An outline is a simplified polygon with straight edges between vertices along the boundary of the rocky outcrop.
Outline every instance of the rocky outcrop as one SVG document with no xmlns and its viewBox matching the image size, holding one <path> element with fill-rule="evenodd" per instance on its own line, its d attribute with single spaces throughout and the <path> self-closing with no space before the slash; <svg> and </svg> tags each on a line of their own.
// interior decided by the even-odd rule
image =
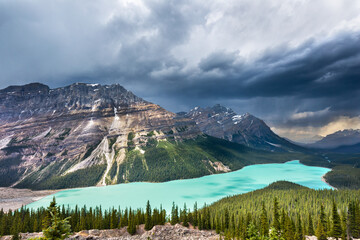
<svg viewBox="0 0 360 240">
<path fill-rule="evenodd" d="M 67 87 L 52 89 L 42 84 L 35 83 L 22 86 L 11 86 L 0 91 L 0 186 L 32 187 L 38 183 L 55 176 L 61 177 L 80 170 L 98 166 L 102 166 L 95 169 L 99 175 L 98 179 L 94 179 L 89 185 L 104 185 L 113 183 L 117 180 L 107 175 L 114 164 L 120 165 L 124 159 L 127 147 L 132 147 L 146 145 L 149 139 L 164 139 L 170 137 L 175 140 L 191 139 L 202 133 L 193 121 L 187 118 L 179 117 L 155 104 L 146 101 L 136 96 L 119 85 L 107 85 L 75 83 Z"/>
<path fill-rule="evenodd" d="M 81 240 L 90 239 L 96 239 L 103 240 L 101 239 L 126 240 L 146 240 L 150 239 L 155 240 L 176 240 L 180 239 L 185 240 L 218 240 L 220 236 L 213 231 L 209 231 L 186 228 L 179 224 L 173 225 L 167 224 L 165 225 L 159 225 L 155 226 L 149 231 L 144 231 L 144 225 L 140 225 L 137 230 L 136 234 L 132 236 L 126 231 L 126 227 L 120 229 L 98 230 L 85 230 L 72 235 L 68 238 L 66 238 L 70 240 L 75 239 Z M 30 238 L 41 237 L 43 236 L 42 233 L 21 233 L 20 235 L 23 240 Z M 4 236 L 1 240 L 5 240 Z"/>
<path fill-rule="evenodd" d="M 219 234 L 217 234 L 213 231 L 192 229 L 184 227 L 179 224 L 173 225 L 167 224 L 165 225 L 159 225 L 155 226 L 149 231 L 145 231 L 143 225 L 139 226 L 136 234 L 132 236 L 126 230 L 126 228 L 105 230 L 85 230 L 72 235 L 66 239 L 71 240 L 88 240 L 92 239 L 101 240 L 109 239 L 116 240 L 179 240 L 213 240 L 224 239 L 223 237 L 221 238 Z M 34 239 L 36 238 L 43 237 L 43 235 L 40 231 L 40 233 L 20 233 L 20 239 L 25 240 L 30 238 Z M 9 235 L 0 237 L 0 240 L 12 240 L 12 236 Z M 317 240 L 317 236 L 305 236 L 305 240 Z M 327 240 L 334 240 L 336 239 L 331 237 Z M 355 238 L 354 238 L 354 240 L 360 240 Z"/>
<path fill-rule="evenodd" d="M 177 115 L 188 117 L 194 120 L 199 127 L 201 131 L 211 136 L 224 139 L 251 147 L 264 150 L 280 152 L 289 151 L 303 151 L 304 149 L 278 136 L 268 127 L 264 121 L 248 113 L 241 115 L 236 114 L 232 109 L 217 104 L 212 107 L 207 107 L 203 108 L 197 107 L 191 110 L 187 113 L 181 113 Z"/>
</svg>

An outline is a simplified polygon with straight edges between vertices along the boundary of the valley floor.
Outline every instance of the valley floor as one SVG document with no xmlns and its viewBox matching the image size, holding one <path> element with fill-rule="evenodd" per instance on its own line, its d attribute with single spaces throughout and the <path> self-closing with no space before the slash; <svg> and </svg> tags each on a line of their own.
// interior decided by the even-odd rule
<svg viewBox="0 0 360 240">
<path fill-rule="evenodd" d="M 0 190 L 0 209 L 3 209 L 6 213 L 9 209 L 13 210 L 17 210 L 15 209 L 21 208 L 21 206 L 26 205 L 32 202 L 39 200 L 44 197 L 50 195 L 59 191 L 60 190 L 49 190 L 33 191 L 29 189 L 19 189 L 7 187 L 1 187 Z"/>
</svg>

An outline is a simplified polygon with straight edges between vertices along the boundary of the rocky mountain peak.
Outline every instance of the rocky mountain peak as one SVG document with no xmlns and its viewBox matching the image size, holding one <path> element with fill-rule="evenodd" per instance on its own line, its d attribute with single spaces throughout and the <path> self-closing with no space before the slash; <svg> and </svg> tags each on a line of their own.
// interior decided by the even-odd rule
<svg viewBox="0 0 360 240">
<path fill-rule="evenodd" d="M 46 85 L 41 83 L 29 83 L 31 84 L 21 85 L 16 85 L 10 86 L 4 89 L 2 89 L 0 90 L 0 94 L 5 94 L 18 95 L 30 93 L 43 94 L 44 94 L 48 93 L 50 89 L 49 86 Z"/>
<path fill-rule="evenodd" d="M 248 113 L 239 115 L 230 108 L 217 104 L 211 107 L 197 107 L 191 110 L 185 116 L 193 119 L 202 131 L 209 135 L 253 147 L 273 151 L 286 151 L 289 149 L 296 149 L 297 146 L 278 136 L 270 129 L 264 121 Z"/>
<path fill-rule="evenodd" d="M 22 120 L 41 115 L 48 115 L 53 116 L 71 112 L 72 111 L 90 111 L 94 112 L 106 109 L 115 109 L 119 110 L 132 105 L 145 104 L 146 101 L 138 97 L 118 84 L 108 85 L 77 83 L 64 87 L 52 89 L 45 85 L 38 83 L 34 83 L 22 86 L 12 86 L 0 91 L 0 122 L 10 122 L 16 120 Z"/>
<path fill-rule="evenodd" d="M 170 138 L 174 141 L 180 141 L 193 138 L 202 134 L 194 121 L 185 117 L 179 117 L 155 104 L 146 101 L 127 90 L 119 84 L 108 85 L 77 83 L 64 87 L 52 89 L 43 84 L 35 83 L 22 86 L 12 86 L 0 91 L 0 161 L 16 163 L 16 166 L 9 165 L 7 169 L 0 173 L 1 186 L 18 185 L 25 186 L 34 186 L 45 180 L 50 176 L 62 176 L 75 173 L 80 170 L 92 168 L 99 169 L 100 177 L 90 184 L 98 184 L 103 185 L 123 181 L 127 181 L 127 177 L 116 172 L 109 176 L 109 172 L 112 167 L 122 164 L 129 149 L 143 147 L 155 141 Z M 31 173 L 37 173 L 36 178 Z"/>
</svg>

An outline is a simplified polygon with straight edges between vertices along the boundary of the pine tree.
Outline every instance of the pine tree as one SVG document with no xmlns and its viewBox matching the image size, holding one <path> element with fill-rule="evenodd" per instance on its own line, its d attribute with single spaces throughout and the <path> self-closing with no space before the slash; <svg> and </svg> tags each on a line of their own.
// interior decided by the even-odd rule
<svg viewBox="0 0 360 240">
<path fill-rule="evenodd" d="M 198 213 L 197 202 L 195 202 L 194 206 L 193 217 L 194 221 L 193 219 L 193 225 L 196 226 L 198 225 Z"/>
<path fill-rule="evenodd" d="M 183 226 L 187 227 L 189 226 L 188 221 L 188 216 L 186 203 L 184 203 L 184 207 L 181 214 L 182 216 L 182 217 L 181 221 L 183 222 Z"/>
<path fill-rule="evenodd" d="M 145 218 L 145 229 L 147 230 L 151 230 L 153 226 L 151 212 L 151 208 L 150 203 L 151 202 L 147 201 L 146 209 Z"/>
<path fill-rule="evenodd" d="M 321 221 L 319 221 L 316 229 L 316 236 L 318 239 L 319 240 L 327 240 L 326 233 L 325 234 L 323 223 L 322 225 Z"/>
<path fill-rule="evenodd" d="M 36 217 L 33 224 L 33 232 L 37 232 L 39 228 L 38 223 L 38 221 Z"/>
<path fill-rule="evenodd" d="M 308 225 L 307 234 L 310 236 L 316 235 L 315 234 L 313 223 L 312 218 L 310 214 L 308 214 Z"/>
<path fill-rule="evenodd" d="M 227 208 L 225 208 L 224 219 L 224 225 L 225 229 L 228 229 L 229 227 L 229 212 Z"/>
<path fill-rule="evenodd" d="M 0 236 L 7 235 L 9 233 L 8 228 L 9 230 L 8 216 L 4 215 L 6 216 L 3 216 L 1 221 L 0 224 Z M 11 213 L 11 209 L 9 212 Z"/>
<path fill-rule="evenodd" d="M 115 228 L 118 226 L 118 222 L 116 210 L 113 208 L 111 213 L 110 224 L 110 229 L 114 229 Z"/>
<path fill-rule="evenodd" d="M 12 240 L 19 240 L 19 235 L 20 229 L 19 225 L 21 220 L 20 219 L 19 215 L 17 213 L 16 216 L 14 218 L 12 225 L 10 229 L 10 234 L 13 235 L 13 236 Z"/>
<path fill-rule="evenodd" d="M 134 235 L 136 232 L 136 222 L 135 218 L 134 213 L 131 209 L 130 207 L 129 213 L 129 217 L 127 230 L 129 234 Z"/>
<path fill-rule="evenodd" d="M 71 231 L 71 227 L 69 223 L 69 217 L 62 219 L 59 216 L 59 208 L 56 206 L 55 197 L 48 208 L 49 213 L 51 216 L 50 226 L 42 231 L 46 239 L 64 239 L 68 237 L 70 235 Z"/>
<path fill-rule="evenodd" d="M 305 239 L 305 237 L 303 231 L 302 222 L 300 216 L 300 214 L 298 214 L 296 229 L 296 233 L 295 238 L 297 240 L 301 240 Z"/>
<path fill-rule="evenodd" d="M 347 217 L 345 212 L 342 212 L 341 216 L 342 215 L 341 219 L 342 227 L 343 232 L 342 230 L 342 232 L 341 239 L 345 239 L 343 240 L 347 239 Z"/>
<path fill-rule="evenodd" d="M 280 229 L 280 234 L 283 234 L 286 227 L 286 216 L 285 211 L 283 208 L 281 211 Z"/>
<path fill-rule="evenodd" d="M 217 234 L 218 234 L 222 231 L 220 231 L 221 229 L 220 224 L 220 220 L 218 216 L 217 216 L 215 220 L 215 229 Z"/>
<path fill-rule="evenodd" d="M 273 209 L 273 224 L 272 226 L 275 230 L 277 234 L 278 236 L 281 230 L 280 223 L 279 204 L 277 198 L 274 198 Z"/>
<path fill-rule="evenodd" d="M 360 204 L 359 200 L 356 204 L 355 202 L 355 222 L 356 228 L 355 226 L 356 237 L 359 238 L 360 238 Z"/>
<path fill-rule="evenodd" d="M 328 229 L 327 230 L 327 225 L 328 221 L 325 219 L 327 219 L 326 215 L 324 211 L 324 207 L 325 206 L 321 205 L 320 210 L 320 219 L 319 219 L 323 227 L 325 233 L 327 233 Z"/>
<path fill-rule="evenodd" d="M 50 202 L 50 206 L 47 209 L 45 217 L 42 223 L 42 226 L 44 229 L 49 227 L 51 224 L 51 219 L 52 217 L 50 213 L 52 208 L 56 206 L 56 201 L 54 196 L 53 199 L 51 203 Z"/>
<path fill-rule="evenodd" d="M 332 210 L 332 225 L 331 236 L 336 238 L 336 240 L 340 237 L 341 237 L 342 233 L 341 221 L 340 217 L 338 213 L 337 207 L 335 202 L 333 199 Z"/>
<path fill-rule="evenodd" d="M 269 228 L 269 224 L 267 216 L 267 213 L 265 208 L 265 204 L 266 203 L 262 202 L 262 211 L 260 219 L 260 235 L 263 236 L 268 236 Z"/>
<path fill-rule="evenodd" d="M 173 201 L 171 216 L 171 225 L 176 225 L 174 224 L 178 223 L 178 214 L 177 205 L 176 207 L 174 202 Z"/>
<path fill-rule="evenodd" d="M 320 215 L 316 231 L 316 235 L 318 239 L 319 240 L 327 240 L 327 236 L 325 226 L 326 228 L 326 216 L 324 212 L 324 207 L 322 204 L 320 210 Z"/>
<path fill-rule="evenodd" d="M 294 232 L 293 225 L 292 221 L 288 215 L 285 215 L 284 222 L 285 220 L 284 233 L 284 238 L 287 240 L 293 240 L 294 238 L 295 233 Z"/>
<path fill-rule="evenodd" d="M 125 226 L 128 226 L 129 222 L 129 212 L 127 208 L 126 208 L 124 212 L 123 220 L 123 224 L 121 225 Z"/>
<path fill-rule="evenodd" d="M 348 216 L 349 220 L 348 222 L 349 228 L 349 232 L 351 236 L 356 238 L 360 237 L 360 211 L 359 202 L 358 202 L 353 201 L 349 203 L 348 212 Z"/>
</svg>

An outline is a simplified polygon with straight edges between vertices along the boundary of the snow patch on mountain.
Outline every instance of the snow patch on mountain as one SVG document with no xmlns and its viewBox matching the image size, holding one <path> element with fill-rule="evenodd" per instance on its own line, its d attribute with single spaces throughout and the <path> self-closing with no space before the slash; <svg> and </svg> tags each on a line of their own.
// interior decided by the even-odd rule
<svg viewBox="0 0 360 240">
<path fill-rule="evenodd" d="M 282 145 L 273 143 L 266 141 L 266 143 L 268 143 L 270 145 L 280 148 L 282 147 Z"/>
<path fill-rule="evenodd" d="M 237 124 L 240 123 L 243 119 L 244 115 L 235 115 L 232 117 L 232 121 L 235 123 L 233 124 Z"/>
<path fill-rule="evenodd" d="M 47 130 L 34 137 L 33 140 L 38 140 L 44 138 L 52 129 L 50 126 Z"/>
<path fill-rule="evenodd" d="M 0 149 L 2 149 L 6 147 L 7 147 L 8 144 L 11 140 L 13 135 L 12 135 L 10 136 L 9 136 L 5 138 L 0 140 Z"/>
</svg>

